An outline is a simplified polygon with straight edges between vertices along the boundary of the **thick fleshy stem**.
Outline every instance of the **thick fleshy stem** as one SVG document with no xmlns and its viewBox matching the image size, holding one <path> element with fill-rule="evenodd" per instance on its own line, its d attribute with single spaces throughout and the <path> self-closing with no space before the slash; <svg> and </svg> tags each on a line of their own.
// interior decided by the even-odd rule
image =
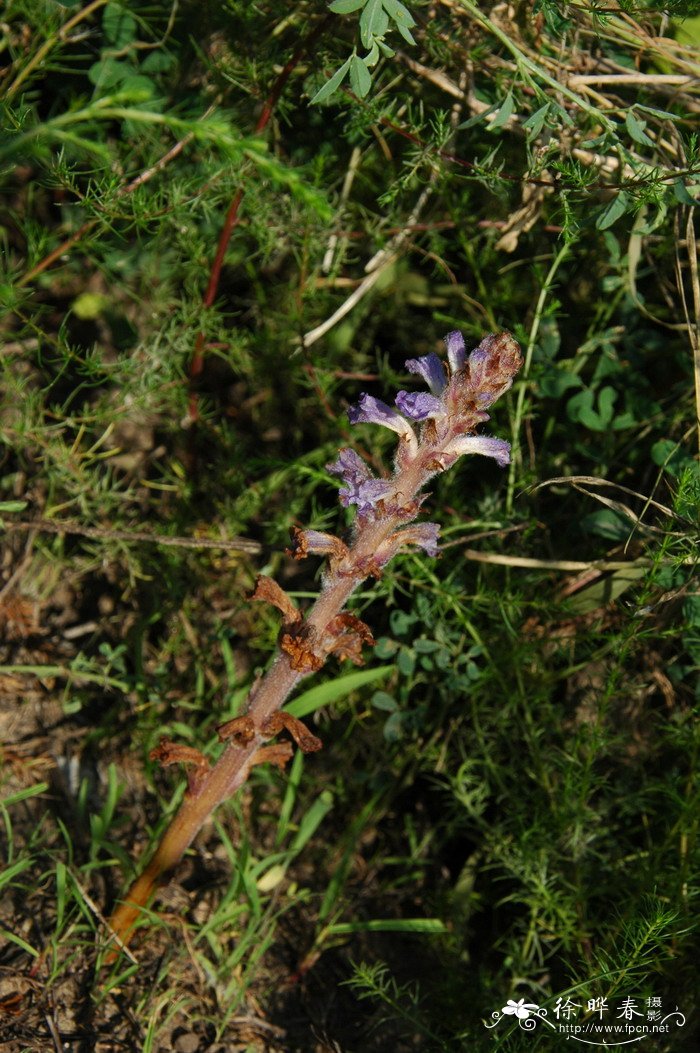
<svg viewBox="0 0 700 1053">
<path fill-rule="evenodd" d="M 244 784 L 253 765 L 267 760 L 282 765 L 290 753 L 280 747 L 263 747 L 265 740 L 285 726 L 303 749 L 317 749 L 321 744 L 302 726 L 278 712 L 302 678 L 319 669 L 331 653 L 360 662 L 361 642 L 372 642 L 371 633 L 355 616 L 342 613 L 353 592 L 369 575 L 379 575 L 383 566 L 407 544 L 417 544 L 434 554 L 438 527 L 432 524 L 407 525 L 418 516 L 422 500 L 417 496 L 431 477 L 451 466 L 462 453 L 477 452 L 494 457 L 500 464 L 507 463 L 507 444 L 500 440 L 467 435 L 487 416 L 481 411 L 507 389 L 521 362 L 519 347 L 509 334 L 487 337 L 466 362 L 461 334 L 452 333 L 446 339 L 450 367 L 448 380 L 436 355 L 410 361 L 409 368 L 430 381 L 433 394 L 424 405 L 400 392 L 396 403 L 414 420 L 422 420 L 419 438 L 406 418 L 379 401 L 364 395 L 349 417 L 353 422 L 374 421 L 400 433 L 394 476 L 378 481 L 354 451 L 344 449 L 330 470 L 343 476 L 347 488 L 341 490 L 341 503 L 359 506 L 353 540 L 349 548 L 337 538 L 314 531 L 295 531 L 295 556 L 300 559 L 312 552 L 327 555 L 330 563 L 320 595 L 303 618 L 276 583 L 260 578 L 254 598 L 271 602 L 282 611 L 284 619 L 278 655 L 266 675 L 251 689 L 246 715 L 220 729 L 229 742 L 213 767 L 194 750 L 164 743 L 153 755 L 164 763 L 182 762 L 196 765 L 187 793 L 149 863 L 115 910 L 109 922 L 117 947 L 126 945 L 140 916 L 164 878 L 176 865 L 214 810 Z"/>
</svg>

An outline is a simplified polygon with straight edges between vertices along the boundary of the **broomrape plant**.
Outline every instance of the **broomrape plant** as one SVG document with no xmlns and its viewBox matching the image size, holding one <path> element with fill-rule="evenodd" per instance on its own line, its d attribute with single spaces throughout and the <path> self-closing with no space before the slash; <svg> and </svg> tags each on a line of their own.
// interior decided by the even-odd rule
<svg viewBox="0 0 700 1053">
<path fill-rule="evenodd" d="M 277 606 L 283 617 L 278 654 L 266 675 L 250 689 L 247 712 L 217 729 L 226 747 L 214 767 L 197 749 L 163 740 L 151 756 L 164 765 L 182 763 L 190 767 L 187 794 L 147 867 L 127 893 L 109 921 L 118 945 L 125 945 L 142 910 L 150 900 L 163 876 L 173 869 L 215 808 L 241 787 L 256 764 L 271 763 L 283 768 L 293 753 L 291 742 L 264 744 L 284 730 L 304 753 L 321 749 L 322 742 L 282 706 L 301 680 L 321 668 L 330 654 L 362 664 L 362 644 L 374 644 L 369 626 L 344 609 L 350 596 L 368 576 L 379 577 L 390 560 L 406 546 L 417 546 L 433 557 L 437 552 L 439 524 L 416 521 L 426 495 L 420 493 L 431 478 L 453 466 L 462 455 L 477 453 L 494 458 L 501 467 L 509 464 L 510 445 L 502 439 L 475 434 L 478 427 L 489 420 L 489 408 L 510 388 L 522 361 L 519 345 L 508 332 L 488 336 L 467 356 L 462 333 L 452 332 L 445 337 L 447 365 L 434 353 L 405 362 L 408 370 L 424 379 L 429 392 L 398 392 L 394 408 L 366 393 L 349 412 L 350 423 L 375 423 L 395 431 L 399 437 L 391 478 L 378 478 L 352 448 L 343 448 L 327 470 L 341 478 L 340 501 L 345 508 L 355 504 L 358 511 L 349 543 L 322 531 L 293 529 L 292 555 L 297 559 L 320 554 L 328 560 L 320 595 L 305 616 L 272 578 L 259 577 L 252 598 Z"/>
</svg>

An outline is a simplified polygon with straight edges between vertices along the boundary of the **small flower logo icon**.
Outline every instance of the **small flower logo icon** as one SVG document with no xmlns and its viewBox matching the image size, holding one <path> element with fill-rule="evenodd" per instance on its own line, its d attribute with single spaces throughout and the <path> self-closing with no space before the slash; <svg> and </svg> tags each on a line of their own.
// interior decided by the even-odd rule
<svg viewBox="0 0 700 1053">
<path fill-rule="evenodd" d="M 528 1019 L 533 1012 L 537 1012 L 539 1008 L 536 1004 L 526 1003 L 524 998 L 516 1002 L 509 999 L 501 1012 L 506 1015 L 513 1015 L 522 1020 Z"/>
</svg>

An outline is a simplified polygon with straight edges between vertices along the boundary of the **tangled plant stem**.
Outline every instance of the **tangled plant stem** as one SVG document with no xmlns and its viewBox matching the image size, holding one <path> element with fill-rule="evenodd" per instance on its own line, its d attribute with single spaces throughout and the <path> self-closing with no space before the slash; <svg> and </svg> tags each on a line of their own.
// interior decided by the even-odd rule
<svg viewBox="0 0 700 1053">
<path fill-rule="evenodd" d="M 392 478 L 378 480 L 354 450 L 343 449 L 329 470 L 342 477 L 341 504 L 357 506 L 358 511 L 350 547 L 334 536 L 314 531 L 295 531 L 294 557 L 323 554 L 329 562 L 321 594 L 304 617 L 281 588 L 268 578 L 260 578 L 253 598 L 275 604 L 284 616 L 279 653 L 265 677 L 250 691 L 247 713 L 219 730 L 228 743 L 213 769 L 197 750 L 164 741 L 151 756 L 167 765 L 180 762 L 193 766 L 187 794 L 148 865 L 116 909 L 109 923 L 118 945 L 126 946 L 142 909 L 148 905 L 162 878 L 174 868 L 210 815 L 244 783 L 254 765 L 269 761 L 282 767 L 292 754 L 288 745 L 263 746 L 264 741 L 286 728 L 303 751 L 319 749 L 321 742 L 281 708 L 302 678 L 318 670 L 332 653 L 361 664 L 362 643 L 373 643 L 370 630 L 356 616 L 343 612 L 349 597 L 369 575 L 380 576 L 383 567 L 407 545 L 416 545 L 435 555 L 438 527 L 430 523 L 411 524 L 419 514 L 422 498 L 418 496 L 430 478 L 452 466 L 463 453 L 480 453 L 495 458 L 502 466 L 509 462 L 509 446 L 502 440 L 474 434 L 478 425 L 490 418 L 485 411 L 508 389 L 522 362 L 519 346 L 508 333 L 486 337 L 467 359 L 462 334 L 452 333 L 446 337 L 449 374 L 436 354 L 407 361 L 408 369 L 425 379 L 431 394 L 400 392 L 395 401 L 401 412 L 366 394 L 348 413 L 352 422 L 380 423 L 400 435 Z M 421 425 L 417 436 L 411 421 Z"/>
</svg>

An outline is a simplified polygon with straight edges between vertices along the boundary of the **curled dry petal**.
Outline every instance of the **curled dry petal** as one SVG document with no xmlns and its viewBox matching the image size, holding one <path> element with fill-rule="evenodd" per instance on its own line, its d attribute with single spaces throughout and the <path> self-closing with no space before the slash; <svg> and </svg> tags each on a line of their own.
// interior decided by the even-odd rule
<svg viewBox="0 0 700 1053">
<path fill-rule="evenodd" d="M 261 574 L 257 579 L 255 589 L 250 598 L 253 601 L 265 602 L 274 606 L 281 611 L 285 625 L 294 625 L 301 621 L 302 615 L 294 603 L 285 591 L 272 579 Z"/>
</svg>

